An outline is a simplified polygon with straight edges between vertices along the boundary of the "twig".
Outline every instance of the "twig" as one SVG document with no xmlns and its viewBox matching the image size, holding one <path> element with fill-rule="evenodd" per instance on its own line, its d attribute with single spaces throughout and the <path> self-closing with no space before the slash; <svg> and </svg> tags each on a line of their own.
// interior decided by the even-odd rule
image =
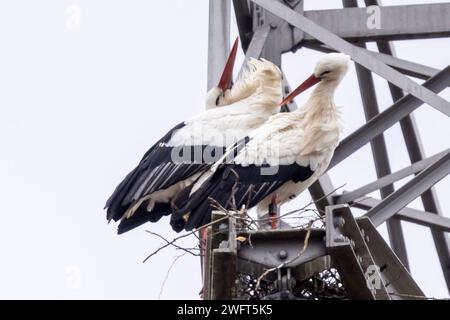
<svg viewBox="0 0 450 320">
<path fill-rule="evenodd" d="M 144 231 L 150 234 L 158 237 L 164 241 L 169 245 L 174 246 L 176 249 L 184 251 L 194 256 L 200 256 L 200 254 L 194 253 L 190 251 L 192 249 L 182 247 L 168 240 L 161 235 L 157 233 L 147 230 Z"/>
<path fill-rule="evenodd" d="M 168 280 L 169 275 L 176 262 L 188 252 L 184 252 L 184 253 L 175 257 L 168 269 L 164 279 L 161 285 L 160 290 L 158 297 L 158 300 L 160 300 L 167 280 Z"/>
<path fill-rule="evenodd" d="M 198 251 L 201 249 L 198 247 L 179 247 L 181 248 L 176 248 L 176 250 L 183 250 L 181 251 L 192 250 Z"/>
<path fill-rule="evenodd" d="M 155 255 L 160 251 L 172 245 L 179 240 L 186 237 L 190 236 L 203 229 L 220 222 L 228 218 L 228 216 L 225 216 L 202 226 L 191 231 L 187 233 L 173 239 L 174 240 L 169 241 L 164 245 L 160 247 L 149 255 L 143 260 L 143 264 L 144 263 L 150 258 Z"/>
<path fill-rule="evenodd" d="M 239 211 L 236 207 L 236 203 L 234 199 L 234 195 L 236 191 L 236 186 L 238 179 L 237 173 L 232 171 L 231 173 L 237 176 L 235 183 L 232 188 L 231 204 L 234 208 L 234 210 L 228 210 L 222 206 L 219 202 L 211 198 L 207 198 L 211 202 L 211 206 L 217 210 L 221 211 L 226 214 L 225 216 L 177 237 L 170 241 L 156 233 L 146 230 L 147 233 L 157 236 L 167 243 L 160 247 L 146 257 L 143 261 L 144 263 L 159 252 L 164 249 L 170 246 L 174 246 L 177 250 L 181 250 L 194 256 L 202 256 L 199 254 L 192 252 L 193 248 L 185 248 L 174 243 L 192 235 L 197 237 L 196 233 L 201 230 L 224 220 L 230 216 L 229 212 L 234 211 L 235 213 L 234 217 L 238 220 L 243 222 L 245 227 L 249 229 L 253 226 L 257 227 L 256 223 L 269 220 L 271 218 L 254 219 L 248 215 L 246 208 L 248 206 L 243 206 Z M 317 214 L 319 218 L 323 218 L 313 209 L 308 209 L 308 207 L 334 193 L 345 185 L 338 187 L 328 194 L 314 201 L 312 200 L 304 207 L 284 214 L 279 217 L 280 219 L 301 211 L 312 211 Z M 317 219 L 310 221 L 307 237 L 309 237 L 312 222 L 317 221 Z M 290 262 L 290 261 L 278 266 L 275 270 Z M 307 246 L 307 239 L 305 239 L 306 243 Z M 271 272 L 270 269 L 267 273 Z M 304 250 L 302 250 L 301 255 Z"/>
<path fill-rule="evenodd" d="M 332 190 L 332 191 L 325 195 L 321 197 L 316 200 L 311 199 L 311 200 L 308 204 L 303 207 L 299 209 L 294 210 L 286 213 L 280 216 L 280 218 L 296 213 L 300 211 L 303 211 L 313 204 L 315 204 L 319 202 L 333 194 L 340 189 L 344 187 L 345 187 L 346 184 L 344 184 L 340 186 Z"/>
<path fill-rule="evenodd" d="M 211 207 L 219 211 L 227 212 L 228 210 L 223 207 L 218 201 L 210 197 L 208 197 L 208 199 L 210 202 Z"/>
</svg>

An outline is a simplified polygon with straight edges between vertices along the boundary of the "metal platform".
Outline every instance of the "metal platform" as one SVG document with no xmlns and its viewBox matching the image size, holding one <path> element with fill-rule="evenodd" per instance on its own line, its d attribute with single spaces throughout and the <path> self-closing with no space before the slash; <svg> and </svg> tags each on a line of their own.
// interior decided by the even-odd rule
<svg viewBox="0 0 450 320">
<path fill-rule="evenodd" d="M 355 219 L 347 205 L 327 206 L 325 217 L 325 228 L 311 228 L 246 231 L 241 228 L 233 216 L 222 213 L 214 213 L 214 220 L 219 222 L 209 227 L 206 248 L 205 266 L 204 299 L 311 299 L 321 289 L 321 298 L 341 299 L 391 300 L 404 299 L 425 299 L 424 295 L 401 262 L 388 246 L 367 217 Z M 324 283 L 320 288 L 309 288 L 306 295 L 304 283 L 331 269 L 335 270 L 335 283 Z M 243 278 L 252 280 L 242 284 Z"/>
</svg>

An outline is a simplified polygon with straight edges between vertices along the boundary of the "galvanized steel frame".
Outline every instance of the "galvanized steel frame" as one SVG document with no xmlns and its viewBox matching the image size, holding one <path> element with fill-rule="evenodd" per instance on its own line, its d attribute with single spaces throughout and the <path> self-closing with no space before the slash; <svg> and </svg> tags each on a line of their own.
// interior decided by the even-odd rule
<svg viewBox="0 0 450 320">
<path fill-rule="evenodd" d="M 446 18 L 450 12 L 450 3 L 382 7 L 379 0 L 365 0 L 367 6 L 377 5 L 385 22 L 383 29 L 369 29 L 361 24 L 366 14 L 366 8 L 356 8 L 356 0 L 342 0 L 345 8 L 334 10 L 303 11 L 303 0 L 232 0 L 241 39 L 246 58 L 262 56 L 280 65 L 283 52 L 294 51 L 303 46 L 324 52 L 339 51 L 350 55 L 357 66 L 360 89 L 368 122 L 340 142 L 330 165 L 330 169 L 371 141 L 378 180 L 349 193 L 333 198 L 331 194 L 334 188 L 329 176 L 325 174 L 310 190 L 314 199 L 319 200 L 318 208 L 322 210 L 335 203 L 355 202 L 354 205 L 361 207 L 364 200 L 355 201 L 362 193 L 380 189 L 383 200 L 372 200 L 371 206 L 366 202 L 367 215 L 376 226 L 389 220 L 394 226 L 390 235 L 391 244 L 402 262 L 407 266 L 406 245 L 402 239 L 399 219 L 430 227 L 445 279 L 450 291 L 450 243 L 446 233 L 449 229 L 449 219 L 443 217 L 435 192 L 431 187 L 449 173 L 448 150 L 426 159 L 412 112 L 425 103 L 450 116 L 450 103 L 436 94 L 450 86 L 450 66 L 439 71 L 433 68 L 398 58 L 389 40 L 446 37 L 450 36 L 450 21 Z M 212 86 L 225 62 L 229 46 L 229 36 L 231 1 L 210 0 L 210 14 L 208 68 L 208 87 Z M 382 134 L 396 123 L 400 123 L 412 165 L 395 173 L 390 172 L 388 157 Z M 378 111 L 374 86 L 371 77 L 371 71 L 387 80 L 394 103 L 382 112 Z M 421 173 L 395 192 L 391 184 L 407 175 L 416 174 Z M 421 197 L 425 211 L 406 208 L 407 204 L 417 196 Z M 379 53 L 365 49 L 363 43 L 376 40 Z M 406 75 L 426 80 L 421 86 L 405 76 Z M 403 23 L 409 19 L 428 22 L 413 25 Z M 284 93 L 289 92 L 289 84 L 284 77 Z M 430 12 L 434 12 L 433 23 L 429 23 Z M 297 106 L 293 103 L 286 107 L 293 111 Z M 345 16 L 351 19 L 336 19 Z"/>
</svg>

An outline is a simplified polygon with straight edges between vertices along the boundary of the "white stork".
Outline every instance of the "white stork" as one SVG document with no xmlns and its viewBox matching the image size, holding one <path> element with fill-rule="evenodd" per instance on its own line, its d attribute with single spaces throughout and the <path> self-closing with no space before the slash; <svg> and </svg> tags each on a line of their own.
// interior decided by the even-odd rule
<svg viewBox="0 0 450 320">
<path fill-rule="evenodd" d="M 136 168 L 127 175 L 108 200 L 106 204 L 108 220 L 121 220 L 118 229 L 119 234 L 130 230 L 148 221 L 155 222 L 165 215 L 172 213 L 172 200 L 184 189 L 197 179 L 200 174 L 219 159 L 225 151 L 226 146 L 235 143 L 257 128 L 280 109 L 279 102 L 282 96 L 281 73 L 277 66 L 266 60 L 251 60 L 247 71 L 231 87 L 232 70 L 237 48 L 236 41 L 217 87 L 208 92 L 206 102 L 207 110 L 189 120 L 180 123 L 171 130 L 153 146 L 147 152 Z"/>
<path fill-rule="evenodd" d="M 292 100 L 295 96 L 317 83 L 319 83 L 303 107 L 293 112 L 273 115 L 267 122 L 228 150 L 222 159 L 212 166 L 189 188 L 185 191 L 189 196 L 175 203 L 181 208 L 172 215 L 171 223 L 174 230 L 197 228 L 209 222 L 211 217 L 211 208 L 208 197 L 215 200 L 224 207 L 230 209 L 233 190 L 235 205 L 239 210 L 243 204 L 250 207 L 257 206 L 259 216 L 267 212 L 270 201 L 276 197 L 278 203 L 282 204 L 295 197 L 314 183 L 326 171 L 338 142 L 341 130 L 340 113 L 334 102 L 333 93 L 348 69 L 349 56 L 338 53 L 332 53 L 320 58 L 312 75 L 279 104 L 282 105 Z"/>
</svg>

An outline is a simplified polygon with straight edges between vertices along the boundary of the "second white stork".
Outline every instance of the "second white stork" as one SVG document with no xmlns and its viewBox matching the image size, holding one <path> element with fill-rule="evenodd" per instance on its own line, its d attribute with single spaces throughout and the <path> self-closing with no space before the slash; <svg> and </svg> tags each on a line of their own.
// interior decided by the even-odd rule
<svg viewBox="0 0 450 320">
<path fill-rule="evenodd" d="M 334 95 L 336 88 L 347 71 L 349 57 L 339 53 L 330 53 L 319 60 L 312 75 L 302 84 L 280 103 L 282 105 L 290 101 L 297 95 L 311 86 L 318 84 L 303 107 L 289 113 L 280 113 L 273 116 L 263 125 L 240 142 L 234 145 L 223 158 L 200 177 L 198 181 L 185 191 L 188 195 L 178 201 L 180 208 L 172 217 L 171 224 L 175 230 L 192 230 L 211 221 L 211 205 L 207 198 L 212 198 L 225 208 L 232 209 L 232 203 L 239 209 L 244 205 L 251 207 L 257 206 L 259 216 L 267 212 L 269 203 L 275 198 L 280 205 L 294 198 L 315 182 L 326 171 L 338 142 L 341 130 L 340 113 L 334 102 Z"/>
<path fill-rule="evenodd" d="M 251 60 L 248 71 L 230 88 L 232 69 L 237 47 L 236 41 L 218 86 L 207 94 L 206 104 L 207 110 L 189 120 L 182 122 L 171 130 L 146 153 L 137 167 L 126 176 L 106 203 L 108 220 L 121 220 L 118 230 L 119 234 L 128 231 L 148 221 L 155 222 L 165 215 L 172 213 L 172 202 L 179 192 L 189 186 L 205 170 L 222 156 L 227 145 L 237 142 L 265 122 L 270 116 L 279 111 L 279 104 L 282 94 L 280 69 L 267 60 Z"/>
</svg>

